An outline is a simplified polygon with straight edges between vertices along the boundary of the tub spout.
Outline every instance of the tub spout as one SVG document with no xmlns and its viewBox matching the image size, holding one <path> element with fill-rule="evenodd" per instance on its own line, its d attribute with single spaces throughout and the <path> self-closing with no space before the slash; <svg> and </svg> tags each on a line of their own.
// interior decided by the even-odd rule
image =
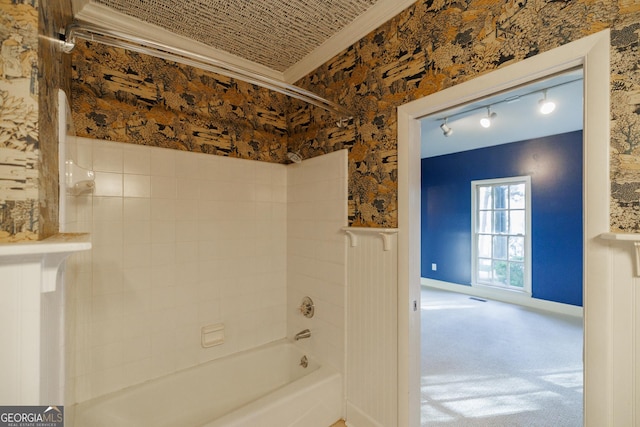
<svg viewBox="0 0 640 427">
<path fill-rule="evenodd" d="M 301 331 L 295 335 L 294 340 L 297 341 L 301 339 L 309 338 L 311 335 L 311 331 L 308 329 L 306 329 Z"/>
</svg>

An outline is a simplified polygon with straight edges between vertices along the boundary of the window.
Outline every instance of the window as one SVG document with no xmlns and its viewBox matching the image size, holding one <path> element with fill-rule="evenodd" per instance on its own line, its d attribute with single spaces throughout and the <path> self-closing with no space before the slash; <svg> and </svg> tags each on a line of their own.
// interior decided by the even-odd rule
<svg viewBox="0 0 640 427">
<path fill-rule="evenodd" d="M 530 177 L 521 177 L 476 181 L 472 181 L 473 237 L 473 286 L 484 285 L 530 293 Z"/>
</svg>

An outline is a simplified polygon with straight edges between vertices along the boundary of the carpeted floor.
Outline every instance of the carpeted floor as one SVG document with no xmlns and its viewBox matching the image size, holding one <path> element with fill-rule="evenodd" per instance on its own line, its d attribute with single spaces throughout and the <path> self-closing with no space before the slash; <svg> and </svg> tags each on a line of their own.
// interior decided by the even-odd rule
<svg viewBox="0 0 640 427">
<path fill-rule="evenodd" d="M 422 296 L 421 391 L 422 427 L 465 427 L 470 426 L 503 427 L 582 427 L 583 368 L 582 361 L 583 334 L 581 318 L 559 315 L 494 301 L 482 301 L 466 295 L 423 287 Z"/>
</svg>

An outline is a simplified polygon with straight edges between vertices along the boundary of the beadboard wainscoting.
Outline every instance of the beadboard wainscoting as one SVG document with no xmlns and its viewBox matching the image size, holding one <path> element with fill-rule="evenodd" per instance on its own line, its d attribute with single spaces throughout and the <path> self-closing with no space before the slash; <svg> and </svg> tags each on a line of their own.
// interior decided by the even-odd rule
<svg viewBox="0 0 640 427">
<path fill-rule="evenodd" d="M 349 227 L 344 229 L 348 236 L 347 263 L 347 290 L 347 355 L 346 410 L 348 423 L 358 427 L 384 427 L 396 425 L 398 416 L 397 393 L 398 358 L 397 354 L 398 324 L 397 314 L 398 258 L 396 229 L 382 229 Z"/>
<path fill-rule="evenodd" d="M 0 330 L 0 341 L 3 347 L 0 356 L 0 405 L 63 405 L 64 381 L 64 362 L 65 344 L 63 324 L 64 314 L 64 261 L 71 253 L 90 249 L 91 245 L 86 235 L 57 235 L 41 241 L 25 243 L 0 244 L 0 319 L 2 326 Z"/>
</svg>

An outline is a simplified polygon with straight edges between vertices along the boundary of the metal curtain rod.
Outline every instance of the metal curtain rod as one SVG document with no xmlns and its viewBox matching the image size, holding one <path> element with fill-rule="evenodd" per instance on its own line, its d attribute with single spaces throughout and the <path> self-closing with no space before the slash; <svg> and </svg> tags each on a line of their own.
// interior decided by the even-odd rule
<svg viewBox="0 0 640 427">
<path fill-rule="evenodd" d="M 123 32 L 104 28 L 90 24 L 76 22 L 66 28 L 64 34 L 60 34 L 62 50 L 69 54 L 74 48 L 78 38 L 111 46 L 122 48 L 195 67 L 254 84 L 306 102 L 336 114 L 341 117 L 337 123 L 338 127 L 344 126 L 352 116 L 345 108 L 335 103 L 306 90 L 240 67 L 190 51 L 170 46 Z"/>
</svg>

